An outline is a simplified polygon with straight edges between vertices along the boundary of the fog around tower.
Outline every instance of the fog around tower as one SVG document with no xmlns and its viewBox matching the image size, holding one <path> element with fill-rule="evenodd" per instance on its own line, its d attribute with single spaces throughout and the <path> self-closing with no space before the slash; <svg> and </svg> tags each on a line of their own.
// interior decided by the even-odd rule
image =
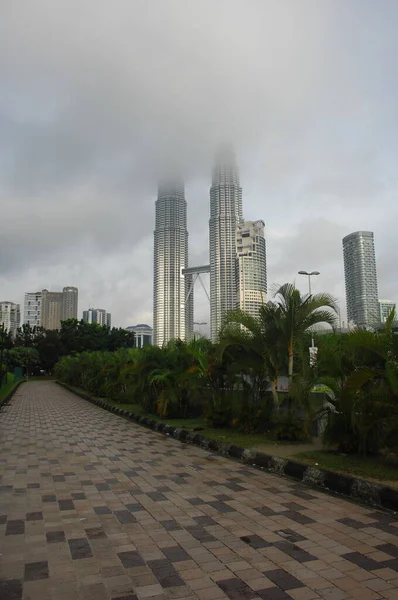
<svg viewBox="0 0 398 600">
<path fill-rule="evenodd" d="M 398 284 L 396 280 L 398 189 L 397 40 L 398 4 L 393 0 L 245 0 L 119 0 L 113 3 L 83 0 L 13 2 L 0 1 L 0 298 L 22 303 L 24 292 L 45 288 L 55 291 L 67 285 L 78 286 L 80 312 L 92 303 L 111 312 L 114 326 L 152 322 L 153 233 L 158 180 L 177 175 L 184 179 L 188 213 L 190 265 L 208 263 L 209 192 L 216 150 L 222 144 L 233 144 L 243 192 L 243 215 L 247 220 L 264 219 L 266 227 L 269 284 L 295 280 L 304 293 L 307 281 L 296 275 L 300 269 L 321 271 L 313 291 L 327 291 L 339 297 L 345 314 L 342 237 L 358 229 L 374 231 L 380 297 L 398 301 Z M 196 291 L 196 321 L 209 321 L 207 301 L 199 286 Z"/>
</svg>

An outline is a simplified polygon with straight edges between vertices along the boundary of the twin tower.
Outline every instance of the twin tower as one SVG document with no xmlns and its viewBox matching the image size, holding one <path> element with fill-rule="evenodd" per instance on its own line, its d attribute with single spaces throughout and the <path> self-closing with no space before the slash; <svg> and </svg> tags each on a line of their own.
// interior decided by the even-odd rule
<svg viewBox="0 0 398 600">
<path fill-rule="evenodd" d="M 180 182 L 165 183 L 159 186 L 156 208 L 154 240 L 154 344 L 161 346 L 173 339 L 189 340 L 193 336 L 194 316 L 194 301 L 193 290 L 195 279 L 202 273 L 210 272 L 210 331 L 212 341 L 217 339 L 225 315 L 228 311 L 239 308 L 255 316 L 266 298 L 267 288 L 266 249 L 264 234 L 264 221 L 244 221 L 242 209 L 242 192 L 234 152 L 229 148 L 224 148 L 217 154 L 210 191 L 209 249 L 210 264 L 197 267 L 188 267 L 187 203 L 185 199 L 184 184 Z"/>
</svg>

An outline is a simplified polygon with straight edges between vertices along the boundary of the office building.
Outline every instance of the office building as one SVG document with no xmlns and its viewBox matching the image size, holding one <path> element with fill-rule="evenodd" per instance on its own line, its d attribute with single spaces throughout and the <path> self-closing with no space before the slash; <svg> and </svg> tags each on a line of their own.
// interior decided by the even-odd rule
<svg viewBox="0 0 398 600">
<path fill-rule="evenodd" d="M 160 346 L 174 339 L 189 339 L 193 330 L 193 295 L 186 302 L 188 283 L 182 272 L 188 265 L 188 250 L 187 207 L 183 182 L 170 182 L 159 186 L 156 204 L 156 212 L 154 238 L 154 296 L 153 301 L 154 323 L 154 344 Z"/>
<path fill-rule="evenodd" d="M 13 302 L 7 301 L 0 301 L 0 327 L 3 327 L 5 332 L 10 333 L 14 339 L 16 334 L 17 330 L 20 326 L 20 305 Z"/>
<path fill-rule="evenodd" d="M 41 293 L 42 299 L 41 326 L 47 330 L 58 330 L 61 326 L 63 303 L 63 292 L 51 292 L 44 288 Z"/>
<path fill-rule="evenodd" d="M 377 277 L 373 232 L 365 231 L 357 231 L 346 236 L 343 240 L 343 246 L 347 313 L 348 322 L 356 325 L 360 327 L 373 327 L 379 323 L 379 311 Z"/>
<path fill-rule="evenodd" d="M 40 326 L 48 330 L 58 330 L 61 326 L 61 321 L 71 318 L 77 319 L 78 301 L 78 289 L 75 287 L 64 287 L 62 292 L 54 292 L 44 289 L 40 292 L 28 293 L 25 294 L 24 310 L 24 323 L 28 324 L 33 327 Z"/>
<path fill-rule="evenodd" d="M 210 189 L 209 251 L 210 255 L 210 334 L 213 341 L 217 339 L 225 314 L 236 307 L 236 230 L 242 219 L 242 190 L 234 154 L 231 148 L 225 146 L 217 155 L 212 177 L 212 185 Z"/>
<path fill-rule="evenodd" d="M 25 293 L 24 302 L 24 323 L 28 324 L 32 327 L 36 327 L 41 326 L 42 321 L 41 317 L 42 309 L 42 292 L 35 292 L 31 293 Z"/>
<path fill-rule="evenodd" d="M 75 287 L 68 286 L 63 288 L 62 295 L 63 293 L 62 309 L 62 313 L 61 320 L 74 319 L 78 319 L 78 289 L 79 288 Z"/>
<path fill-rule="evenodd" d="M 83 311 L 83 321 L 87 323 L 96 323 L 102 326 L 106 326 L 110 328 L 111 326 L 111 314 L 106 312 L 106 310 L 102 309 L 89 308 L 87 311 Z"/>
<path fill-rule="evenodd" d="M 135 347 L 140 348 L 149 345 L 153 345 L 153 329 L 149 325 L 145 324 L 139 324 L 135 326 L 129 326 L 125 329 L 135 334 Z"/>
<path fill-rule="evenodd" d="M 387 319 L 393 310 L 396 310 L 396 303 L 393 302 L 388 300 L 379 300 L 379 319 L 380 323 L 384 324 L 387 320 Z M 397 320 L 397 315 L 395 315 L 395 319 L 393 320 Z"/>
<path fill-rule="evenodd" d="M 267 285 L 266 256 L 266 246 L 264 234 L 265 223 L 262 220 L 241 222 L 237 227 L 236 236 L 237 255 L 236 258 L 236 307 L 248 313 L 253 316 L 258 316 L 259 310 L 262 304 L 266 303 Z"/>
</svg>

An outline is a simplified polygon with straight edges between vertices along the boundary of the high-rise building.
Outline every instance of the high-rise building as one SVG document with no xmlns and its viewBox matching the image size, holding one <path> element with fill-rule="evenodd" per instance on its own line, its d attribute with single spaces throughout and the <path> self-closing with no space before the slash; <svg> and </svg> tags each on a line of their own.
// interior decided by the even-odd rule
<svg viewBox="0 0 398 600">
<path fill-rule="evenodd" d="M 242 189 L 240 185 L 239 175 L 234 154 L 230 146 L 221 149 L 216 157 L 216 161 L 212 177 L 212 184 L 210 191 L 209 249 L 210 253 L 210 331 L 212 340 L 216 340 L 225 314 L 236 307 L 236 233 L 238 225 L 242 220 Z"/>
<path fill-rule="evenodd" d="M 237 256 L 236 259 L 236 307 L 254 316 L 258 316 L 260 307 L 266 302 L 267 286 L 266 255 L 266 246 L 264 234 L 265 223 L 260 220 L 256 221 L 245 221 L 240 223 L 237 228 L 236 235 Z"/>
<path fill-rule="evenodd" d="M 103 326 L 111 327 L 111 314 L 106 312 L 106 310 L 102 309 L 89 308 L 89 310 L 83 312 L 83 321 L 87 323 L 96 323 Z"/>
<path fill-rule="evenodd" d="M 374 243 L 374 237 L 373 232 L 365 231 L 357 231 L 346 236 L 343 240 L 343 245 L 345 280 L 347 311 L 348 323 L 352 322 L 356 325 L 362 327 L 370 327 L 376 325 L 379 321 L 378 289 Z"/>
<path fill-rule="evenodd" d="M 0 327 L 4 327 L 5 332 L 11 333 L 12 337 L 15 337 L 17 329 L 20 327 L 20 305 L 9 301 L 0 301 Z"/>
<path fill-rule="evenodd" d="M 56 330 L 60 329 L 62 316 L 63 298 L 63 292 L 51 292 L 44 288 L 41 293 L 42 297 L 41 326 L 48 330 Z"/>
<path fill-rule="evenodd" d="M 145 324 L 139 324 L 135 326 L 129 326 L 125 329 L 135 334 L 135 347 L 140 348 L 148 345 L 152 345 L 153 341 L 153 329 L 149 325 Z"/>
<path fill-rule="evenodd" d="M 393 310 L 396 310 L 396 303 L 393 302 L 388 300 L 379 300 L 379 317 L 380 323 L 384 324 L 389 316 Z M 394 320 L 396 319 L 397 315 L 395 315 L 395 319 Z"/>
<path fill-rule="evenodd" d="M 64 287 L 62 292 L 51 292 L 44 288 L 41 292 L 29 293 L 25 293 L 24 312 L 24 323 L 31 325 L 31 327 L 37 326 L 41 326 L 49 330 L 61 329 L 61 321 L 71 318 L 77 319 L 78 299 L 78 289 L 75 287 Z"/>
<path fill-rule="evenodd" d="M 193 328 L 193 295 L 186 301 L 188 286 L 188 282 L 181 271 L 188 266 L 188 250 L 187 207 L 183 182 L 173 182 L 163 184 L 159 186 L 156 204 L 156 215 L 154 237 L 154 344 L 161 346 L 173 339 L 189 339 Z"/>
<path fill-rule="evenodd" d="M 62 293 L 63 295 L 61 320 L 74 319 L 78 319 L 78 288 L 69 286 L 68 287 L 64 287 Z"/>
<path fill-rule="evenodd" d="M 24 304 L 24 323 L 29 325 L 33 327 L 41 326 L 42 320 L 41 321 L 42 303 L 42 292 L 35 292 L 33 293 L 25 293 Z"/>
</svg>

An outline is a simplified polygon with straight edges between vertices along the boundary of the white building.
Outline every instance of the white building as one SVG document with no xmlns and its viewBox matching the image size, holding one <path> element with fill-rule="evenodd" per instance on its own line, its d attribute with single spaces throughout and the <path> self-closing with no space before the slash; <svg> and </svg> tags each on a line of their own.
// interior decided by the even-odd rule
<svg viewBox="0 0 398 600">
<path fill-rule="evenodd" d="M 396 309 L 396 303 L 393 302 L 388 300 L 383 300 L 379 299 L 379 313 L 380 321 L 383 325 L 392 311 L 392 310 Z"/>
<path fill-rule="evenodd" d="M 189 282 L 183 274 L 183 269 L 188 266 L 188 250 L 187 207 L 183 183 L 173 182 L 159 186 L 156 204 L 156 212 L 154 238 L 154 296 L 153 300 L 154 344 L 160 346 L 174 339 L 189 339 L 193 330 L 193 294 L 186 302 Z"/>
<path fill-rule="evenodd" d="M 105 309 L 101 309 L 89 308 L 89 311 L 83 311 L 83 321 L 87 323 L 96 323 L 103 326 L 111 327 L 111 314 L 107 313 Z"/>
<path fill-rule="evenodd" d="M 236 233 L 236 245 L 237 249 L 236 262 L 236 307 L 254 316 L 258 316 L 259 310 L 262 304 L 266 303 L 267 285 L 266 254 L 266 246 L 264 234 L 265 223 L 260 220 L 256 221 L 246 221 L 239 224 Z"/>
<path fill-rule="evenodd" d="M 134 332 L 135 336 L 135 347 L 140 348 L 149 345 L 153 345 L 153 329 L 149 325 L 145 324 L 139 324 L 135 326 L 130 326 L 125 329 L 129 331 Z"/>
<path fill-rule="evenodd" d="M 236 307 L 236 233 L 238 225 L 242 220 L 242 190 L 234 154 L 230 146 L 219 150 L 213 172 L 210 193 L 209 245 L 210 259 L 210 331 L 213 342 L 217 339 L 225 314 Z"/>
<path fill-rule="evenodd" d="M 24 304 L 24 323 L 28 324 L 32 327 L 36 327 L 41 326 L 42 322 L 41 316 L 42 312 L 42 292 L 36 292 L 32 293 L 25 293 Z"/>
<path fill-rule="evenodd" d="M 15 337 L 17 329 L 20 327 L 20 305 L 9 301 L 0 301 L 0 326 L 4 327 L 4 332 L 10 332 L 13 338 Z"/>
</svg>

